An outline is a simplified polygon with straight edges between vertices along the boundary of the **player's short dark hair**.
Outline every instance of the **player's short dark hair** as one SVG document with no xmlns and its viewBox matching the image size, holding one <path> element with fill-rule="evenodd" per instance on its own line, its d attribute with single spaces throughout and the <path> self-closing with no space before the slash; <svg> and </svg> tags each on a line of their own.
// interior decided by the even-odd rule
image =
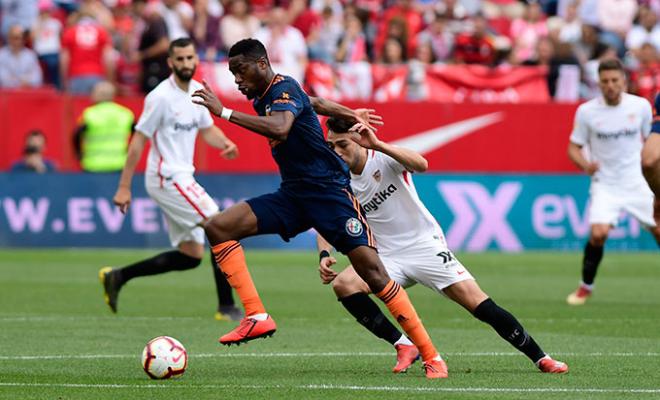
<svg viewBox="0 0 660 400">
<path fill-rule="evenodd" d="M 173 40 L 170 44 L 168 49 L 168 53 L 170 56 L 173 54 L 174 48 L 181 48 L 186 47 L 192 45 L 194 46 L 194 42 L 192 38 L 187 37 L 184 37 Z"/>
<path fill-rule="evenodd" d="M 254 61 L 264 58 L 268 61 L 268 57 L 267 52 L 263 44 L 258 40 L 250 38 L 246 38 L 248 39 L 243 39 L 234 44 L 230 49 L 228 55 L 229 58 L 236 56 L 242 55 L 247 58 Z"/>
<path fill-rule="evenodd" d="M 619 59 L 608 59 L 601 62 L 600 63 L 598 67 L 598 72 L 599 74 L 604 71 L 617 70 L 621 72 L 625 75 L 625 69 L 622 63 Z"/>
<path fill-rule="evenodd" d="M 334 133 L 347 133 L 354 124 L 354 123 L 348 120 L 343 118 L 331 117 L 326 121 L 326 125 L 328 129 Z"/>
</svg>

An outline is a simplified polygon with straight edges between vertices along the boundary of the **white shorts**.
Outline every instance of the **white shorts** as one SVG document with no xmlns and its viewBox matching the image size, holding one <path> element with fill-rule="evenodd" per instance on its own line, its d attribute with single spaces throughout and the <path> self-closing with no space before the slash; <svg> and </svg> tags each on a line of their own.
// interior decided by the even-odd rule
<svg viewBox="0 0 660 400">
<path fill-rule="evenodd" d="M 197 183 L 191 174 L 180 174 L 166 180 L 147 173 L 145 180 L 146 189 L 151 198 L 157 203 L 165 215 L 170 241 L 173 247 L 177 247 L 181 242 L 192 241 L 202 244 L 206 243 L 204 229 L 198 225 L 204 220 L 219 212 L 219 207 L 215 202 L 206 192 L 202 186 Z"/>
<path fill-rule="evenodd" d="M 379 256 L 391 278 L 404 287 L 409 287 L 417 283 L 421 284 L 442 293 L 443 289 L 461 281 L 474 279 L 470 273 L 456 258 L 452 252 L 445 248 L 427 247 L 416 249 L 408 249 L 401 253 Z"/>
<path fill-rule="evenodd" d="M 655 227 L 655 222 L 653 216 L 653 207 L 654 195 L 644 180 L 623 189 L 615 188 L 595 182 L 592 183 L 590 189 L 590 202 L 589 221 L 590 225 L 597 224 L 603 224 L 616 226 L 623 210 L 638 220 L 645 228 Z"/>
</svg>

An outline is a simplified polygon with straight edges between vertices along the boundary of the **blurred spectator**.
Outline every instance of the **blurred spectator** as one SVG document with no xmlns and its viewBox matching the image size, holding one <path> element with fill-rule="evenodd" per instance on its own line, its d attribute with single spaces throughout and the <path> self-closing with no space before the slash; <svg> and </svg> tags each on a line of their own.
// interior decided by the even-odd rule
<svg viewBox="0 0 660 400">
<path fill-rule="evenodd" d="M 348 14 L 345 18 L 345 29 L 344 33 L 339 40 L 339 42 L 335 56 L 337 62 L 342 62 L 347 63 L 365 61 L 367 60 L 367 45 L 366 38 L 364 34 L 361 20 L 356 15 Z"/>
<path fill-rule="evenodd" d="M 270 62 L 276 65 L 275 69 L 284 74 L 289 75 L 298 81 L 302 81 L 307 63 L 307 47 L 303 36 L 298 29 L 286 24 L 286 14 L 285 10 L 279 7 L 275 7 L 270 12 L 268 18 L 267 26 L 262 28 L 255 33 L 255 38 L 261 41 L 264 45 L 268 53 Z"/>
<path fill-rule="evenodd" d="M 74 94 L 83 95 L 88 95 L 91 91 L 95 84 L 107 77 L 112 77 L 113 73 L 112 62 L 113 49 L 110 34 L 92 17 L 91 10 L 82 6 L 78 13 L 77 20 L 73 25 L 65 29 L 62 39 L 62 46 L 60 62 L 60 72 L 62 87 Z"/>
<path fill-rule="evenodd" d="M 45 136 L 40 130 L 34 130 L 29 132 L 25 140 L 25 146 L 23 151 L 23 155 L 21 159 L 13 163 L 10 169 L 11 172 L 30 172 L 43 173 L 55 171 L 55 164 L 51 161 L 44 158 L 43 154 L 45 150 L 46 140 Z"/>
<path fill-rule="evenodd" d="M 0 0 L 0 14 L 2 18 L 0 20 L 0 33 L 2 38 L 6 38 L 11 27 L 16 26 L 22 27 L 24 31 L 29 31 L 34 25 L 37 19 L 38 11 L 38 0 Z"/>
<path fill-rule="evenodd" d="M 610 46 L 615 48 L 620 58 L 623 58 L 625 51 L 625 44 L 624 40 L 629 30 L 631 29 L 633 21 L 637 13 L 638 4 L 636 0 L 598 0 L 597 7 L 597 12 L 600 24 L 601 31 L 601 41 Z"/>
<path fill-rule="evenodd" d="M 114 19 L 112 13 L 106 4 L 101 0 L 79 0 L 78 10 L 85 10 L 85 13 L 91 17 L 100 25 L 106 30 L 110 33 L 114 28 Z M 115 2 L 116 4 L 116 0 L 112 0 Z"/>
<path fill-rule="evenodd" d="M 142 69 L 140 88 L 145 94 L 151 91 L 162 81 L 170 75 L 170 71 L 167 62 L 169 42 L 168 37 L 167 27 L 163 18 L 147 6 L 147 0 L 133 0 L 134 13 L 140 18 L 137 24 L 137 28 L 139 40 L 136 51 L 131 58 L 141 63 Z"/>
<path fill-rule="evenodd" d="M 548 33 L 547 25 L 540 4 L 536 2 L 532 2 L 526 6 L 523 18 L 519 18 L 513 21 L 511 27 L 510 36 L 513 40 L 513 57 L 514 63 L 519 63 L 533 57 L 537 42 L 542 38 L 547 37 Z"/>
<path fill-rule="evenodd" d="M 31 31 L 33 47 L 38 56 L 39 61 L 44 67 L 46 77 L 45 81 L 54 85 L 58 88 L 60 87 L 59 60 L 60 46 L 60 39 L 62 28 L 62 23 L 51 15 L 51 11 L 54 10 L 55 6 L 52 0 L 39 0 L 39 16 L 35 25 Z"/>
<path fill-rule="evenodd" d="M 632 71 L 630 80 L 631 92 L 639 96 L 647 98 L 653 104 L 655 94 L 660 93 L 660 65 L 657 48 L 653 44 L 646 42 L 638 50 L 638 66 L 636 70 Z"/>
<path fill-rule="evenodd" d="M 466 27 L 466 22 L 469 21 L 467 12 L 457 0 L 446 0 L 441 2 L 436 2 L 436 13 L 444 16 L 446 20 L 447 30 L 452 34 L 456 35 L 472 28 L 470 27 Z"/>
<path fill-rule="evenodd" d="M 418 46 L 430 46 L 434 59 L 441 61 L 445 61 L 449 59 L 452 53 L 453 43 L 454 39 L 453 34 L 446 29 L 447 20 L 445 16 L 440 14 L 435 14 L 434 19 L 428 27 L 418 35 Z"/>
<path fill-rule="evenodd" d="M 218 0 L 195 0 L 194 7 L 194 21 L 192 35 L 195 42 L 195 47 L 202 61 L 216 61 L 223 53 L 217 51 L 220 47 L 220 20 L 223 10 Z"/>
<path fill-rule="evenodd" d="M 95 85 L 91 95 L 94 105 L 87 107 L 83 112 L 78 126 L 74 134 L 74 149 L 84 172 L 116 172 L 121 171 L 126 161 L 129 138 L 133 130 L 134 116 L 129 109 L 114 102 L 115 88 L 110 82 L 102 81 Z"/>
<path fill-rule="evenodd" d="M 406 62 L 407 58 L 404 48 L 404 44 L 399 40 L 395 38 L 388 38 L 385 43 L 381 63 L 388 65 L 397 65 Z"/>
<path fill-rule="evenodd" d="M 307 39 L 307 43 L 309 51 L 309 55 L 311 59 L 318 60 L 328 63 L 334 62 L 336 53 L 338 49 L 338 43 L 344 30 L 339 18 L 334 15 L 333 8 L 327 7 L 321 11 L 321 19 L 320 24 L 311 31 Z"/>
<path fill-rule="evenodd" d="M 656 49 L 660 49 L 660 25 L 658 22 L 656 14 L 647 6 L 642 6 L 639 10 L 639 23 L 633 26 L 626 36 L 626 47 L 636 56 L 643 44 L 650 43 L 654 45 Z"/>
<path fill-rule="evenodd" d="M 476 15 L 473 20 L 474 23 L 472 32 L 465 32 L 458 35 L 455 40 L 454 47 L 453 58 L 454 62 L 461 64 L 477 64 L 492 65 L 495 60 L 496 53 L 493 40 L 488 34 L 487 29 L 487 21 L 482 15 Z"/>
<path fill-rule="evenodd" d="M 566 6 L 565 15 L 563 19 L 563 23 L 560 29 L 558 40 L 562 42 L 569 43 L 575 43 L 580 40 L 582 27 L 582 22 L 578 16 L 578 1 L 575 0 Z"/>
<path fill-rule="evenodd" d="M 230 47 L 241 39 L 253 37 L 256 32 L 260 27 L 260 23 L 259 19 L 250 13 L 249 4 L 247 0 L 230 0 L 228 8 L 230 12 L 222 18 L 220 24 L 220 34 L 225 50 L 229 50 Z"/>
<path fill-rule="evenodd" d="M 25 47 L 25 32 L 20 25 L 15 25 L 9 29 L 7 37 L 8 45 L 0 49 L 0 88 L 18 88 L 37 87 L 42 84 L 42 71 L 38 62 L 36 53 L 32 50 Z"/>
<path fill-rule="evenodd" d="M 592 25 L 584 24 L 582 26 L 582 32 L 579 41 L 574 44 L 574 52 L 581 65 L 584 67 L 588 61 L 595 58 L 606 50 L 608 46 L 602 42 L 600 40 L 599 32 L 597 27 Z"/>
<path fill-rule="evenodd" d="M 595 26 L 599 26 L 600 22 L 598 11 L 598 4 L 599 0 L 578 0 L 578 12 L 579 18 L 582 22 L 584 24 Z"/>
<path fill-rule="evenodd" d="M 417 47 L 416 56 L 409 61 L 408 82 L 408 99 L 414 101 L 423 100 L 428 98 L 428 89 L 426 85 L 426 71 L 428 67 L 436 62 L 436 59 L 430 42 L 419 42 Z"/>
<path fill-rule="evenodd" d="M 413 56 L 416 45 L 416 41 L 417 35 L 421 30 L 423 23 L 421 14 L 413 7 L 412 0 L 397 0 L 395 5 L 385 10 L 378 23 L 378 34 L 375 44 L 376 58 L 382 53 L 385 42 L 389 37 L 393 36 L 390 31 L 392 20 L 396 19 L 402 21 L 403 36 L 406 36 L 405 49 L 406 55 Z"/>
<path fill-rule="evenodd" d="M 291 25 L 300 31 L 306 39 L 307 39 L 311 32 L 318 28 L 321 23 L 321 16 L 313 9 L 309 5 L 310 0 L 291 0 L 288 8 L 289 18 Z"/>
<path fill-rule="evenodd" d="M 523 15 L 524 11 L 523 3 L 516 0 L 483 0 L 482 7 L 483 13 L 488 19 L 505 18 L 512 20 L 519 18 Z"/>
<path fill-rule="evenodd" d="M 169 38 L 171 40 L 184 37 L 190 37 L 193 25 L 194 11 L 192 6 L 184 1 L 178 0 L 162 0 L 155 4 L 156 10 L 166 22 Z"/>
</svg>

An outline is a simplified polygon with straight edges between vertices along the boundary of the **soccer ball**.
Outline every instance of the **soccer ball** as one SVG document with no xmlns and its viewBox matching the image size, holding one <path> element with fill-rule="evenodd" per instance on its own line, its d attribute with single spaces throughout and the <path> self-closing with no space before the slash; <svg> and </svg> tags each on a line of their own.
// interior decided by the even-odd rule
<svg viewBox="0 0 660 400">
<path fill-rule="evenodd" d="M 142 356 L 142 364 L 144 370 L 151 379 L 167 379 L 181 376 L 185 372 L 188 361 L 187 353 L 183 345 L 176 339 L 166 336 L 159 336 L 148 342 L 143 351 Z"/>
</svg>

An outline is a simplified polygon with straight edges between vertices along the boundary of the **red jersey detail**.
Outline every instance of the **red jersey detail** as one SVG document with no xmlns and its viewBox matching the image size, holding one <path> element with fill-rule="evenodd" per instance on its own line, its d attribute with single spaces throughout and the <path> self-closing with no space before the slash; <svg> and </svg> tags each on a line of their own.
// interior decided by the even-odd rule
<svg viewBox="0 0 660 400">
<path fill-rule="evenodd" d="M 70 51 L 70 60 L 68 74 L 69 77 L 76 77 L 88 75 L 104 75 L 103 56 L 103 51 L 110 43 L 110 37 L 107 31 L 99 25 L 90 23 L 84 23 L 75 25 L 66 29 L 63 34 L 62 41 L 62 46 Z"/>
</svg>

